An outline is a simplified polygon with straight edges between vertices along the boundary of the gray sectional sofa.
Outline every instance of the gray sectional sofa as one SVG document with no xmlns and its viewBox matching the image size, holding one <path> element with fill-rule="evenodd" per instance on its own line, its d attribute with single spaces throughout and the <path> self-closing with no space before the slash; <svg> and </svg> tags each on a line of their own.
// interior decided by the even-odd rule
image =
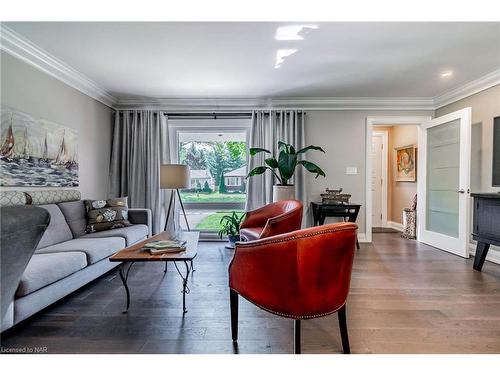
<svg viewBox="0 0 500 375">
<path fill-rule="evenodd" d="M 2 323 L 1 330 L 6 330 L 107 272 L 119 264 L 110 262 L 108 258 L 116 252 L 151 235 L 151 212 L 147 209 L 129 209 L 129 220 L 132 226 L 87 234 L 85 233 L 86 215 L 83 200 L 78 200 L 52 204 L 38 205 L 50 213 L 50 222 L 24 272 L 13 300 Z"/>
</svg>

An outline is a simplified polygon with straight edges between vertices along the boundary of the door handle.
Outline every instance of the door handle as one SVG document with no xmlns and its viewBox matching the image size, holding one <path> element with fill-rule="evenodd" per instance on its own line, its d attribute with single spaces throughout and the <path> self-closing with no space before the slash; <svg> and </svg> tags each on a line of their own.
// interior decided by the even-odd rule
<svg viewBox="0 0 500 375">
<path fill-rule="evenodd" d="M 465 192 L 465 190 L 464 189 L 460 189 L 456 191 L 458 192 L 456 193 L 464 194 Z"/>
</svg>

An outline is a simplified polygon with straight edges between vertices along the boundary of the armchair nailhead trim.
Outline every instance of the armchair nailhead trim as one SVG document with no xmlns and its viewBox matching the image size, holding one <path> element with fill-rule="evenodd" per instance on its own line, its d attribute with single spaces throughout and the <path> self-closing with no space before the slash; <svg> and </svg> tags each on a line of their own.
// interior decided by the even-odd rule
<svg viewBox="0 0 500 375">
<path fill-rule="evenodd" d="M 338 311 L 341 307 L 345 305 L 345 302 L 338 308 L 329 312 L 319 314 L 309 315 L 298 316 L 287 314 L 280 313 L 264 307 L 250 300 L 248 300 L 260 308 L 276 315 L 288 318 L 297 319 L 308 319 L 317 318 L 329 315 L 334 313 Z"/>
</svg>

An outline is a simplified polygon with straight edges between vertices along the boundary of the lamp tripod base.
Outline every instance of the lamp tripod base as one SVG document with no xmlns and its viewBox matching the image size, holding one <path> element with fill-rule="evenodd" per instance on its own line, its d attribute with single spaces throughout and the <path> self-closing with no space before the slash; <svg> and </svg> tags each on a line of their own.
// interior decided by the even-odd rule
<svg viewBox="0 0 500 375">
<path fill-rule="evenodd" d="M 170 214 L 170 213 L 174 208 L 175 195 L 177 195 L 179 200 L 180 205 L 182 210 L 186 225 L 188 231 L 191 231 L 190 228 L 185 210 L 179 190 L 180 189 L 175 189 L 176 193 L 172 192 L 170 197 L 169 204 L 167 212 L 166 220 L 164 229 L 165 231 L 167 230 Z M 172 217 L 174 217 L 174 213 L 172 211 Z"/>
</svg>

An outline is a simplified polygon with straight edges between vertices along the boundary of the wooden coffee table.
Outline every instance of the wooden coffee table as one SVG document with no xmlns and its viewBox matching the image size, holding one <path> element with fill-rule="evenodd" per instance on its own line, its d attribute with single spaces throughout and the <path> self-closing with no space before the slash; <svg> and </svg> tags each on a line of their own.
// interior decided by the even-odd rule
<svg viewBox="0 0 500 375">
<path fill-rule="evenodd" d="M 119 273 L 126 292 L 126 308 L 123 313 L 127 312 L 130 306 L 130 292 L 127 283 L 129 272 L 134 263 L 139 262 L 165 262 L 165 273 L 166 271 L 168 262 L 172 262 L 183 281 L 183 313 L 187 313 L 185 297 L 188 290 L 187 284 L 190 273 L 193 271 L 193 260 L 197 255 L 197 251 L 199 236 L 199 232 L 184 232 L 177 238 L 186 242 L 186 250 L 181 252 L 164 254 L 152 255 L 148 250 L 143 248 L 146 243 L 157 240 L 169 240 L 173 237 L 167 232 L 162 232 L 147 239 L 126 248 L 118 252 L 108 259 L 112 262 L 121 262 Z M 184 276 L 177 266 L 177 262 L 184 262 L 186 272 Z"/>
</svg>

